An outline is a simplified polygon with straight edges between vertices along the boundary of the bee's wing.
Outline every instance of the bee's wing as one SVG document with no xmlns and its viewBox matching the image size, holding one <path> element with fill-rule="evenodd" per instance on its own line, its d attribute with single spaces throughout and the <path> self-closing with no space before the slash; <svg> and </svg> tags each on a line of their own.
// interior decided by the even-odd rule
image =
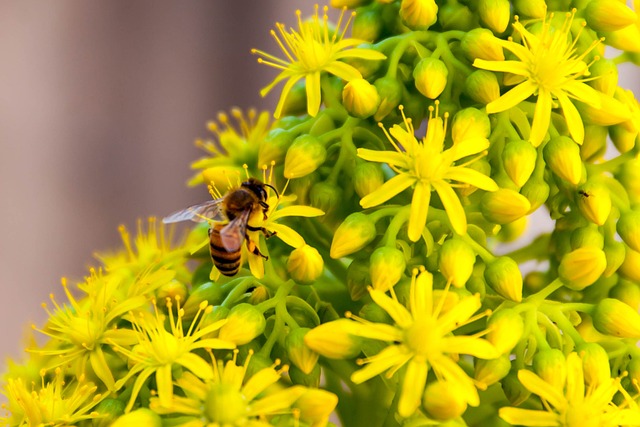
<svg viewBox="0 0 640 427">
<path fill-rule="evenodd" d="M 172 223 L 190 220 L 196 222 L 203 222 L 209 220 L 222 221 L 224 217 L 222 210 L 222 204 L 223 198 L 218 198 L 220 199 L 209 200 L 202 203 L 191 206 L 173 213 L 163 218 L 163 223 Z"/>
<path fill-rule="evenodd" d="M 235 252 L 240 249 L 245 238 L 247 225 L 251 212 L 250 208 L 241 213 L 220 230 L 220 235 L 223 246 L 229 252 Z"/>
</svg>

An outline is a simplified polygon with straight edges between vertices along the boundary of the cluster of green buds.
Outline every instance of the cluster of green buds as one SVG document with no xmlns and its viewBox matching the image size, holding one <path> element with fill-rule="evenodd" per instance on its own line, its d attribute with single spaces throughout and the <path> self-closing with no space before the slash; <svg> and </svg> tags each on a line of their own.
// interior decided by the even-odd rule
<svg viewBox="0 0 640 427">
<path fill-rule="evenodd" d="M 640 107 L 632 92 L 618 85 L 618 64 L 640 64 L 640 16 L 623 2 L 599 0 L 331 0 L 336 13 L 318 5 L 309 18 L 299 10 L 294 28 L 278 23 L 272 33 L 282 54 L 253 50 L 259 62 L 280 72 L 261 94 L 283 87 L 273 112 L 231 110 L 207 125 L 215 137 L 196 142 L 207 154 L 191 166 L 199 171 L 189 184 L 208 186 L 214 200 L 194 208 L 191 218 L 200 221 L 180 241 L 169 237 L 174 228 L 151 221 L 134 239 L 122 228 L 123 250 L 97 256 L 102 265 L 74 288 L 62 281 L 68 303 L 53 302 L 46 325 L 33 329 L 48 340 L 30 342 L 26 361 L 11 364 L 4 378 L 6 425 L 95 426 L 385 426 L 640 426 L 640 143 Z M 232 211 L 226 198 L 252 177 L 266 185 L 242 212 Z M 234 276 L 219 268 L 222 261 L 239 266 Z M 225 251 L 228 239 L 242 241 L 238 251 Z M 618 49 L 615 57 L 605 58 L 606 45 Z"/>
</svg>

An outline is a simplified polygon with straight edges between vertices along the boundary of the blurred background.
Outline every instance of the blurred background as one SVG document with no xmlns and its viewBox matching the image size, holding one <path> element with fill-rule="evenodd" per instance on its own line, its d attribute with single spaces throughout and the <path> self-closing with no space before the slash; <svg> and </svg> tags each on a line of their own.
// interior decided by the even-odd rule
<svg viewBox="0 0 640 427">
<path fill-rule="evenodd" d="M 0 367 L 6 356 L 19 356 L 24 346 L 22 338 L 32 322 L 41 325 L 46 315 L 40 304 L 54 291 L 59 301 L 65 301 L 59 278 L 82 279 L 90 265 L 97 265 L 92 253 L 121 247 L 118 224 L 134 229 L 137 218 L 166 214 L 210 197 L 205 190 L 187 188 L 185 183 L 192 174 L 188 164 L 205 153 L 194 147 L 194 138 L 209 136 L 204 124 L 232 106 L 269 108 L 277 103 L 277 91 L 263 100 L 258 92 L 277 72 L 259 64 L 249 50 L 253 47 L 278 52 L 268 32 L 277 20 L 294 25 L 296 7 L 309 14 L 313 12 L 311 0 L 227 1 L 117 0 L 90 2 L 66 0 L 47 2 L 36 0 L 3 0 L 0 9 Z"/>
<path fill-rule="evenodd" d="M 85 276 L 89 265 L 97 265 L 92 253 L 120 247 L 119 224 L 134 228 L 137 218 L 166 214 L 209 197 L 202 188 L 190 189 L 184 184 L 192 174 L 189 163 L 204 154 L 193 145 L 194 138 L 208 136 L 204 123 L 233 106 L 273 108 L 279 90 L 263 100 L 258 92 L 277 72 L 259 64 L 249 50 L 254 47 L 275 53 L 279 52 L 268 33 L 276 21 L 294 24 L 296 7 L 308 14 L 312 12 L 312 0 L 226 1 L 118 0 L 87 2 L 79 0 L 2 0 L 0 6 L 0 367 L 5 356 L 20 356 L 23 346 L 21 338 L 32 322 L 41 325 L 46 315 L 40 305 L 52 291 L 64 302 L 59 278 L 66 275 L 72 282 Z M 636 89 L 638 71 L 624 75 L 623 87 Z"/>
</svg>

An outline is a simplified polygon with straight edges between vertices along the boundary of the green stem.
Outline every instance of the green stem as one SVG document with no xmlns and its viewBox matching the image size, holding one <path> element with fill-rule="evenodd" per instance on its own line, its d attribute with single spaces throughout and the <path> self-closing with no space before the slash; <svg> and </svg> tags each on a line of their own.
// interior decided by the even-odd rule
<svg viewBox="0 0 640 427">
<path fill-rule="evenodd" d="M 554 292 L 559 289 L 563 286 L 563 282 L 558 278 L 557 278 L 543 289 L 536 293 L 524 299 L 524 301 L 531 304 L 538 306 L 550 295 Z"/>
<path fill-rule="evenodd" d="M 496 256 L 491 253 L 490 251 L 470 237 L 467 233 L 464 235 L 458 236 L 464 241 L 471 246 L 474 251 L 480 256 L 485 263 L 489 263 L 495 260 Z"/>
<path fill-rule="evenodd" d="M 403 207 L 399 210 L 391 221 L 383 238 L 384 244 L 386 246 L 395 248 L 397 235 L 401 227 L 408 221 L 410 215 L 411 205 Z"/>
</svg>

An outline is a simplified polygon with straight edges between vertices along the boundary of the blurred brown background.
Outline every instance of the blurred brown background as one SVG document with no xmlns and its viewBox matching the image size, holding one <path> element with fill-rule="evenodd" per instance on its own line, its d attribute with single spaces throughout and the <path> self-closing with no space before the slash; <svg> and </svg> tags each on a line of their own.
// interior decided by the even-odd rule
<svg viewBox="0 0 640 427">
<path fill-rule="evenodd" d="M 21 338 L 32 321 L 40 325 L 46 316 L 40 305 L 52 291 L 63 302 L 60 276 L 78 279 L 86 274 L 88 265 L 95 265 L 93 251 L 119 247 L 118 224 L 135 227 L 136 218 L 163 215 L 208 197 L 202 189 L 188 189 L 184 183 L 192 174 L 189 163 L 204 154 L 194 147 L 194 138 L 208 135 L 204 123 L 229 107 L 269 107 L 275 105 L 276 97 L 261 99 L 258 92 L 276 72 L 256 63 L 251 47 L 278 51 L 268 34 L 276 20 L 295 24 L 295 8 L 312 13 L 312 1 L 256 0 L 213 1 L 127 0 L 94 1 L 58 0 L 51 2 L 32 0 L 3 0 L 0 4 L 0 356 L 0 367 L 5 356 L 21 354 Z"/>
</svg>

